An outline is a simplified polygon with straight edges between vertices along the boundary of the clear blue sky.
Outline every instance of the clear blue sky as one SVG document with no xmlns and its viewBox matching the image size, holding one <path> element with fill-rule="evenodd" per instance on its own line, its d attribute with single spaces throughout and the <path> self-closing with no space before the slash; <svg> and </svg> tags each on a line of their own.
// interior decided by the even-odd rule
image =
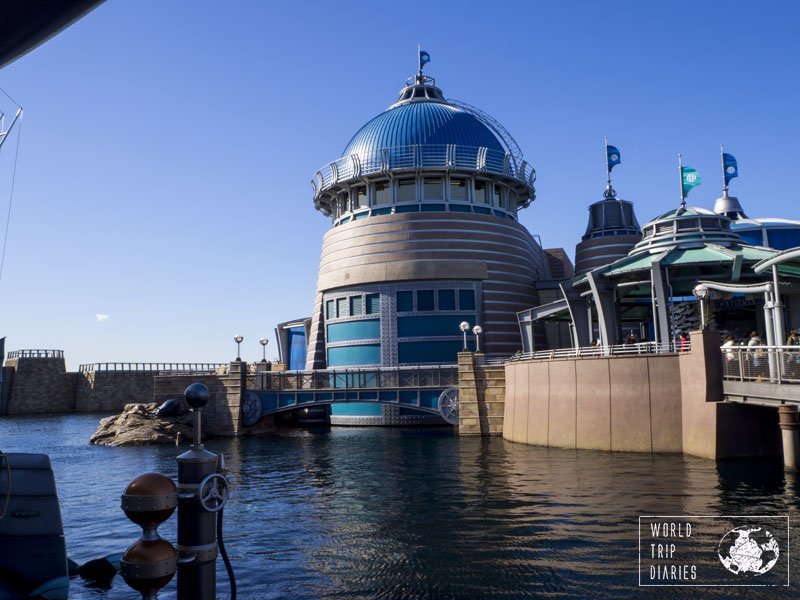
<svg viewBox="0 0 800 600">
<path fill-rule="evenodd" d="M 731 187 L 751 216 L 800 217 L 794 182 L 800 158 L 800 4 L 793 2 L 400 2 L 108 1 L 81 21 L 0 72 L 0 86 L 26 108 L 5 265 L 0 287 L 0 335 L 7 335 L 7 348 L 64 348 L 69 366 L 100 361 L 225 361 L 235 357 L 234 334 L 244 334 L 243 358 L 260 359 L 259 336 L 270 336 L 269 355 L 275 355 L 274 323 L 310 314 L 322 237 L 330 222 L 313 209 L 310 180 L 317 168 L 337 157 L 356 129 L 395 100 L 397 91 L 415 69 L 417 42 L 433 56 L 427 68 L 447 96 L 479 106 L 510 129 L 538 174 L 536 203 L 521 213 L 521 221 L 549 247 L 564 247 L 572 254 L 586 225 L 587 205 L 600 198 L 604 187 L 603 135 L 621 150 L 623 163 L 613 173 L 619 195 L 633 201 L 641 223 L 678 204 L 677 152 L 702 173 L 704 184 L 691 192 L 689 204 L 710 207 L 720 194 L 719 143 L 739 159 L 740 174 Z M 14 138 L 0 155 L 0 224 L 5 225 Z"/>
</svg>

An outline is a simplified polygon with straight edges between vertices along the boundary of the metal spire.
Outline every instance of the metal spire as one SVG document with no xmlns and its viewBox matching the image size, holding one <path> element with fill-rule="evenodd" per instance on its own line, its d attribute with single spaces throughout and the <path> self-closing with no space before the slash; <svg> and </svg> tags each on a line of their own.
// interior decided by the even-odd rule
<svg viewBox="0 0 800 600">
<path fill-rule="evenodd" d="M 723 144 L 720 144 L 721 160 L 721 164 L 723 179 L 723 198 L 728 197 L 728 188 L 726 175 L 725 170 L 724 151 Z"/>
<path fill-rule="evenodd" d="M 616 197 L 616 193 L 613 189 L 611 182 L 611 169 L 609 165 L 608 149 L 607 136 L 604 136 L 605 159 L 607 180 L 607 187 L 604 196 L 607 198 L 612 198 Z"/>
<path fill-rule="evenodd" d="M 680 199 L 681 197 L 680 206 L 681 209 L 685 209 L 686 205 L 685 198 L 683 182 L 683 173 L 682 160 L 682 156 L 679 152 L 678 156 L 679 160 L 679 172 L 680 194 Z"/>
</svg>

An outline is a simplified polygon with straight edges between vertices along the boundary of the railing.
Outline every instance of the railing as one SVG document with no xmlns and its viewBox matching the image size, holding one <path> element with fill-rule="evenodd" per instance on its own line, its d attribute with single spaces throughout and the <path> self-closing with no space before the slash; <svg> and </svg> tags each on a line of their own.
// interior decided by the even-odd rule
<svg viewBox="0 0 800 600">
<path fill-rule="evenodd" d="M 691 351 L 691 344 L 689 340 L 682 342 L 672 342 L 666 343 L 646 342 L 607 346 L 593 346 L 577 348 L 565 348 L 549 350 L 544 350 L 524 353 L 520 352 L 508 358 L 506 362 L 512 362 L 526 360 L 548 360 L 574 358 L 644 355 L 683 352 Z"/>
<path fill-rule="evenodd" d="M 789 383 L 795 384 L 800 383 L 800 346 L 751 346 L 742 345 L 721 348 L 723 368 L 723 378 L 727 380 L 744 381 L 767 382 L 780 384 Z"/>
<path fill-rule="evenodd" d="M 269 371 L 256 373 L 255 378 L 249 389 L 261 391 L 322 390 L 424 388 L 442 388 L 458 385 L 458 367 L 454 365 L 436 365 L 416 367 L 374 367 L 304 371 Z"/>
<path fill-rule="evenodd" d="M 228 367 L 228 363 L 147 363 L 125 362 L 107 362 L 101 363 L 83 364 L 79 366 L 79 372 L 112 371 L 137 372 L 165 371 L 170 372 L 214 372 L 219 369 Z"/>
<path fill-rule="evenodd" d="M 425 168 L 460 169 L 497 174 L 518 180 L 532 187 L 535 180 L 535 170 L 523 160 L 519 162 L 510 154 L 489 148 L 452 145 L 413 145 L 380 149 L 376 151 L 345 156 L 321 168 L 316 174 L 312 182 L 315 198 L 335 184 L 368 175 L 397 170 Z"/>
<path fill-rule="evenodd" d="M 7 359 L 26 358 L 64 358 L 64 350 L 48 349 L 22 349 L 8 352 Z"/>
</svg>

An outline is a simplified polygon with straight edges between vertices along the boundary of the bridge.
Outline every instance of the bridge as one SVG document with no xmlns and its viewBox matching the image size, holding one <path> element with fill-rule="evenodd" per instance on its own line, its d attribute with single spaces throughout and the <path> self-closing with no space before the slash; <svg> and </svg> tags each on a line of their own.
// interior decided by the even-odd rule
<svg viewBox="0 0 800 600">
<path fill-rule="evenodd" d="M 433 365 L 408 367 L 374 367 L 301 371 L 258 371 L 248 384 L 243 403 L 243 422 L 249 425 L 264 416 L 305 408 L 343 402 L 362 402 L 401 406 L 440 416 L 447 422 L 453 424 L 457 422 L 458 365 Z"/>
</svg>

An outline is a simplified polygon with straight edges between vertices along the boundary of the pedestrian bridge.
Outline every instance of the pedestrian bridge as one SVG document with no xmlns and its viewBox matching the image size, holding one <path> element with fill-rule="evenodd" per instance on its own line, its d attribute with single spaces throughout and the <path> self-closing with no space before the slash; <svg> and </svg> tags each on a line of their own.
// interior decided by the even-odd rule
<svg viewBox="0 0 800 600">
<path fill-rule="evenodd" d="M 365 402 L 401 406 L 440 416 L 453 425 L 457 420 L 458 365 L 432 365 L 415 367 L 377 367 L 297 371 L 258 371 L 248 384 L 243 407 L 243 419 L 246 424 L 253 423 L 264 416 L 305 408 L 343 402 Z"/>
<path fill-rule="evenodd" d="M 799 346 L 734 346 L 721 349 L 723 376 L 723 393 L 727 401 L 763 406 L 800 405 L 800 350 Z"/>
</svg>

